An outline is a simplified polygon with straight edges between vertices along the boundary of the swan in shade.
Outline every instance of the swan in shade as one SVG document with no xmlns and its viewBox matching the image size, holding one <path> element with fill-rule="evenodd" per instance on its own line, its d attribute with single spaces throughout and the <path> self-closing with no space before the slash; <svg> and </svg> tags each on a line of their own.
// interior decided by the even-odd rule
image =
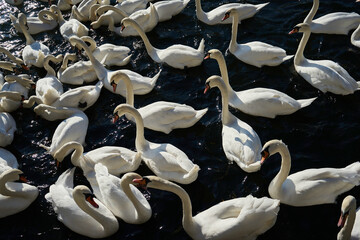
<svg viewBox="0 0 360 240">
<path fill-rule="evenodd" d="M 137 31 L 144 42 L 147 51 L 150 56 L 155 62 L 160 63 L 164 63 L 172 67 L 180 69 L 184 69 L 186 67 L 193 67 L 201 65 L 204 57 L 204 49 L 205 45 L 204 43 L 204 39 L 202 39 L 199 45 L 198 49 L 193 48 L 185 45 L 177 44 L 171 46 L 165 49 L 158 49 L 152 46 L 148 38 L 145 33 L 142 29 L 136 22 L 129 18 L 124 18 L 121 23 L 122 23 L 122 28 L 133 27 Z"/>
<path fill-rule="evenodd" d="M 39 191 L 37 187 L 30 185 L 26 183 L 14 182 L 20 180 L 26 181 L 25 178 L 19 175 L 24 173 L 18 169 L 9 169 L 0 174 L 0 219 L 20 212 L 28 208 L 31 203 L 38 197 Z"/>
<path fill-rule="evenodd" d="M 15 156 L 9 151 L 3 148 L 0 148 L 0 174 L 9 169 L 17 169 L 19 165 L 18 166 L 18 162 Z"/>
<path fill-rule="evenodd" d="M 336 94 L 345 95 L 354 93 L 354 91 L 359 90 L 359 86 L 360 82 L 358 82 L 352 78 L 346 70 L 337 63 L 330 60 L 311 60 L 304 57 L 304 50 L 309 38 L 311 34 L 309 24 L 305 23 L 300 23 L 295 26 L 292 31 L 289 32 L 289 34 L 297 33 L 298 31 L 304 33 L 300 42 L 294 58 L 294 62 L 295 70 L 309 83 L 314 87 L 318 89 L 323 93 L 328 92 Z"/>
<path fill-rule="evenodd" d="M 346 12 L 335 12 L 328 14 L 322 16 L 314 20 L 313 19 L 319 7 L 319 0 L 313 0 L 313 5 L 310 11 L 306 17 L 303 22 L 309 24 L 312 33 L 333 34 L 338 34 L 347 35 L 349 31 L 357 27 L 360 23 L 360 15 L 354 12 L 350 13 Z"/>
<path fill-rule="evenodd" d="M 105 6 L 101 7 L 96 11 L 105 10 L 111 10 L 123 16 L 123 18 L 127 17 L 135 21 L 141 28 L 144 32 L 149 32 L 157 25 L 159 21 L 159 17 L 157 12 L 153 4 L 151 2 L 150 5 L 147 9 L 139 10 L 133 13 L 129 16 L 128 16 L 121 10 L 115 7 L 111 6 Z M 112 17 L 109 20 L 109 30 L 116 33 L 117 34 L 124 37 L 131 36 L 139 36 L 139 32 L 135 29 L 131 28 L 127 28 L 125 29 L 121 27 L 114 27 L 115 21 Z M 92 25 L 98 24 L 95 22 Z"/>
<path fill-rule="evenodd" d="M 44 148 L 47 152 L 53 156 L 63 145 L 71 141 L 75 141 L 81 144 L 85 144 L 85 139 L 89 123 L 88 118 L 84 112 L 75 108 L 58 107 L 54 107 L 43 104 L 39 104 L 38 106 L 34 108 L 34 112 L 47 120 L 53 121 L 55 120 L 64 119 L 57 127 L 52 137 L 51 145 L 47 146 L 40 144 L 39 146 Z M 71 152 L 69 151 L 63 156 L 66 156 Z"/>
<path fill-rule="evenodd" d="M 286 51 L 283 49 L 260 41 L 256 41 L 240 44 L 237 43 L 238 21 L 239 15 L 236 9 L 230 9 L 224 14 L 223 21 L 231 17 L 232 17 L 232 34 L 231 39 L 229 45 L 229 51 L 236 57 L 240 60 L 246 63 L 260 68 L 265 65 L 268 66 L 275 66 L 279 65 L 283 62 L 293 57 L 293 55 L 286 55 Z"/>
<path fill-rule="evenodd" d="M 66 20 L 64 19 L 61 11 L 56 5 L 52 5 L 50 8 L 51 11 L 55 13 L 58 17 L 58 22 L 60 29 L 60 33 L 63 37 L 64 39 L 68 40 L 72 36 L 76 36 L 80 37 L 88 35 L 89 30 L 86 26 L 76 19 L 72 19 Z"/>
<path fill-rule="evenodd" d="M 161 178 L 154 176 L 147 176 L 140 179 L 136 179 L 132 181 L 140 187 L 152 188 L 171 192 L 175 194 L 181 199 L 183 211 L 182 225 L 186 233 L 194 240 L 203 240 L 208 239 L 217 240 L 221 240 L 225 239 L 230 240 L 240 239 L 245 240 L 252 240 L 256 239 L 258 235 L 262 234 L 275 225 L 280 207 L 280 201 L 266 197 L 258 198 L 249 195 L 246 197 L 241 197 L 223 201 L 193 216 L 191 200 L 187 192 L 182 188 L 176 184 Z"/>
<path fill-rule="evenodd" d="M 57 74 L 57 76 L 60 81 L 60 82 L 69 84 L 74 85 L 82 85 L 85 83 L 89 83 L 94 81 L 98 78 L 97 77 L 95 70 L 91 62 L 89 61 L 81 61 L 83 60 L 73 63 L 72 65 L 68 66 L 68 62 L 77 60 L 77 58 L 76 54 L 74 54 L 66 53 L 64 57 L 63 62 Z"/>
<path fill-rule="evenodd" d="M 57 16 L 52 12 L 48 10 L 40 10 L 37 17 L 27 17 L 27 25 L 29 34 L 34 35 L 32 34 L 37 34 L 45 31 L 49 31 L 54 29 L 58 26 L 57 20 Z M 19 24 L 19 20 L 13 15 L 9 14 L 11 21 L 15 28 L 18 32 L 22 33 L 22 30 Z"/>
<path fill-rule="evenodd" d="M 102 5 L 106 5 L 110 4 L 110 0 L 82 0 L 78 6 L 74 5 L 72 7 L 70 19 L 76 19 L 82 22 L 90 21 L 91 19 L 95 19 L 94 13 L 95 12 L 90 9 L 95 5 L 99 5 L 98 6 Z M 90 15 L 93 14 L 93 16 Z"/>
<path fill-rule="evenodd" d="M 118 221 L 108 208 L 105 207 L 99 200 L 95 198 L 89 188 L 83 185 L 79 185 L 74 188 L 74 183 L 73 185 L 74 177 L 75 167 L 67 170 L 61 174 L 56 182 L 50 186 L 49 191 L 45 196 L 46 200 L 51 203 L 59 221 L 61 222 L 72 231 L 90 238 L 103 238 L 111 236 L 118 231 L 119 227 Z"/>
<path fill-rule="evenodd" d="M 16 110 L 22 105 L 21 101 L 28 98 L 29 89 L 34 88 L 35 84 L 30 78 L 30 76 L 26 74 L 22 74 L 18 75 L 9 75 L 5 76 L 6 83 L 4 83 L 0 92 L 0 111 L 11 112 Z"/>
<path fill-rule="evenodd" d="M 183 184 L 188 184 L 196 180 L 198 176 L 199 166 L 193 163 L 184 152 L 173 145 L 168 143 L 154 143 L 146 140 L 144 136 L 144 125 L 143 120 L 139 112 L 131 106 L 127 104 L 121 104 L 115 108 L 114 113 L 120 116 L 127 114 L 131 115 L 135 118 L 136 126 L 136 137 L 135 142 L 136 150 L 141 153 L 141 157 L 146 164 L 157 176 Z"/>
<path fill-rule="evenodd" d="M 351 34 L 351 43 L 355 46 L 360 48 L 360 24 L 359 24 L 355 31 Z"/>
<path fill-rule="evenodd" d="M 116 45 L 108 43 L 97 46 L 97 45 L 94 39 L 88 36 L 84 36 L 80 38 L 82 39 L 82 40 L 90 45 L 89 47 L 92 52 L 93 55 L 100 63 L 109 67 L 112 66 L 123 66 L 129 63 L 131 56 L 132 55 L 129 55 L 130 50 L 128 47 Z"/>
<path fill-rule="evenodd" d="M 137 110 L 143 119 L 144 127 L 151 129 L 155 131 L 160 131 L 169 134 L 173 129 L 182 128 L 187 128 L 192 126 L 198 122 L 207 111 L 207 108 L 199 110 L 195 110 L 194 108 L 190 106 L 185 104 L 181 104 L 173 102 L 161 101 L 157 101 L 145 106 L 138 108 Z M 124 84 L 125 82 L 126 94 L 126 103 L 134 107 L 134 96 L 132 88 L 132 84 L 129 77 L 123 72 L 119 72 L 113 76 L 114 82 L 114 88 L 117 88 L 117 84 L 121 79 Z M 134 118 L 129 117 L 130 121 L 135 121 Z M 115 122 L 118 119 L 114 118 Z"/>
<path fill-rule="evenodd" d="M 141 162 L 141 155 L 138 153 L 123 147 L 117 146 L 105 146 L 98 148 L 92 150 L 84 153 L 84 149 L 83 145 L 75 141 L 71 141 L 66 143 L 59 149 L 55 152 L 54 157 L 58 162 L 62 162 L 65 158 L 67 151 L 74 150 L 71 156 L 71 161 L 74 166 L 78 166 L 83 170 L 85 175 L 89 172 L 94 170 L 94 165 L 98 163 L 102 164 L 107 168 L 109 173 L 117 176 L 121 174 L 126 172 L 135 171 L 139 166 Z"/>
<path fill-rule="evenodd" d="M 281 155 L 281 169 L 271 182 L 268 188 L 270 196 L 275 199 L 279 199 L 281 203 L 293 206 L 307 206 L 331 203 L 335 203 L 337 196 L 347 191 L 360 184 L 360 162 L 355 162 L 344 168 L 318 168 L 308 169 L 289 175 L 291 164 L 291 160 L 290 153 L 286 145 L 280 140 L 272 140 L 263 145 L 262 158 L 261 160 L 262 164 L 272 155 L 278 153 Z"/>
<path fill-rule="evenodd" d="M 26 70 L 29 70 L 27 66 L 25 66 L 23 60 L 17 57 L 16 57 L 9 51 L 3 47 L 0 47 L 0 53 L 2 53 L 8 57 L 13 63 L 6 61 L 0 61 L 0 68 L 4 68 L 5 69 L 13 72 L 15 67 L 17 66 L 21 67 Z"/>
<path fill-rule="evenodd" d="M 154 5 L 155 8 L 159 18 L 159 22 L 161 22 L 169 20 L 174 16 L 180 13 L 187 5 L 190 1 L 191 0 L 163 0 L 161 1 L 155 2 Z"/>
<path fill-rule="evenodd" d="M 79 4 L 82 0 L 58 0 L 57 4 L 56 6 L 60 9 L 58 10 L 64 11 L 71 10 L 72 6 L 75 5 Z"/>
<path fill-rule="evenodd" d="M 19 21 L 19 25 L 26 39 L 26 45 L 24 49 L 22 51 L 22 57 L 25 65 L 29 67 L 33 65 L 37 67 L 42 68 L 43 66 L 45 56 L 49 54 L 50 53 L 50 49 L 42 43 L 34 40 L 27 29 L 26 24 L 27 26 L 27 19 L 25 14 L 21 13 L 18 16 Z"/>
<path fill-rule="evenodd" d="M 238 17 L 237 19 L 238 23 L 241 23 L 241 20 L 253 17 L 254 15 L 264 7 L 269 4 L 269 2 L 255 5 L 246 3 L 230 3 L 224 4 L 208 12 L 204 12 L 201 6 L 201 0 L 195 0 L 196 14 L 197 18 L 202 22 L 209 25 L 224 24 L 230 24 L 232 19 L 229 19 L 222 21 L 223 16 L 229 9 L 233 9 L 238 12 Z"/>
<path fill-rule="evenodd" d="M 255 172 L 260 170 L 261 166 L 261 142 L 258 135 L 251 126 L 237 118 L 229 111 L 228 104 L 228 92 L 225 84 L 221 77 L 215 75 L 210 77 L 206 80 L 204 94 L 211 88 L 218 87 L 221 93 L 222 99 L 222 111 L 221 115 L 222 123 L 222 146 L 225 154 L 230 163 L 235 161 L 241 169 L 247 172 Z"/>
<path fill-rule="evenodd" d="M 338 223 L 338 227 L 341 227 L 341 230 L 339 232 L 337 236 L 337 240 L 355 240 L 360 239 L 360 208 L 356 209 L 356 200 L 353 196 L 349 195 L 343 199 L 341 207 L 341 212 L 340 217 Z"/>
<path fill-rule="evenodd" d="M 23 0 L 5 0 L 6 3 L 17 6 L 23 4 Z"/>
<path fill-rule="evenodd" d="M 152 212 L 150 205 L 143 195 L 132 183 L 133 179 L 140 178 L 142 177 L 135 173 L 126 173 L 121 179 L 108 173 L 107 167 L 100 163 L 96 163 L 93 172 L 85 175 L 93 190 L 95 195 L 116 217 L 120 218 L 127 223 L 134 224 L 141 224 L 146 222 L 151 218 Z"/>
<path fill-rule="evenodd" d="M 302 108 L 307 106 L 311 104 L 317 97 L 313 98 L 296 100 L 284 93 L 273 89 L 263 88 L 253 88 L 246 90 L 235 92 L 232 88 L 229 81 L 228 72 L 225 60 L 223 55 L 218 49 L 213 49 L 208 51 L 207 56 L 206 54 L 205 59 L 210 58 L 215 59 L 218 63 L 220 70 L 222 78 L 226 86 L 228 94 L 230 106 L 250 115 L 259 116 L 270 118 L 274 118 L 278 115 L 286 115 L 291 114 Z"/>
<path fill-rule="evenodd" d="M 0 112 L 0 147 L 4 147 L 9 145 L 12 143 L 14 136 L 14 132 L 17 130 L 16 123 L 13 117 L 9 113 L 5 112 Z"/>
</svg>

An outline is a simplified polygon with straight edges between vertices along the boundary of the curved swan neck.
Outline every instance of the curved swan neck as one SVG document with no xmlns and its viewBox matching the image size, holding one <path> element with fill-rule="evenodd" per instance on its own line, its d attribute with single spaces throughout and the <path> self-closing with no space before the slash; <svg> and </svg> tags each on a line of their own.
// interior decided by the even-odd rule
<svg viewBox="0 0 360 240">
<path fill-rule="evenodd" d="M 218 54 L 215 58 L 215 60 L 217 60 L 219 67 L 221 75 L 222 78 L 225 84 L 228 89 L 232 89 L 229 82 L 228 72 L 227 67 L 224 56 L 222 54 Z"/>
<path fill-rule="evenodd" d="M 238 14 L 234 12 L 233 14 L 232 12 L 232 19 L 233 17 L 232 26 L 232 34 L 230 43 L 230 47 L 235 47 L 233 46 L 237 45 L 237 40 L 238 28 L 239 18 Z"/>
<path fill-rule="evenodd" d="M 272 181 L 271 180 L 270 186 L 277 191 L 281 192 L 283 182 L 285 181 L 288 176 L 290 172 L 291 164 L 291 158 L 290 153 L 287 147 L 284 143 L 280 142 L 276 146 L 276 152 L 278 152 L 281 156 L 281 165 L 280 169 L 278 173 Z"/>
<path fill-rule="evenodd" d="M 26 45 L 30 45 L 35 42 L 34 38 L 31 36 L 27 28 L 24 24 L 24 22 L 19 19 L 19 25 L 26 39 Z"/>
<path fill-rule="evenodd" d="M 196 14 L 198 18 L 202 18 L 200 16 L 205 14 L 202 8 L 201 4 L 201 0 L 195 0 Z"/>
<path fill-rule="evenodd" d="M 150 53 L 154 51 L 154 47 L 151 44 L 146 34 L 142 28 L 134 21 L 129 21 L 130 25 L 138 32 L 144 43 L 146 48 L 147 52 Z"/>
<path fill-rule="evenodd" d="M 41 98 L 35 95 L 33 95 L 28 99 L 23 101 L 22 105 L 24 108 L 28 108 L 32 107 L 35 103 L 40 104 L 44 103 L 43 102 Z"/>
<path fill-rule="evenodd" d="M 47 75 L 45 76 L 56 76 L 56 72 L 55 71 L 49 64 L 50 60 L 51 61 L 56 63 L 61 62 L 62 58 L 62 55 L 59 55 L 55 57 L 53 55 L 49 55 L 45 57 L 45 60 L 43 66 L 44 64 L 44 68 L 47 72 Z"/>
<path fill-rule="evenodd" d="M 231 119 L 229 119 L 229 114 L 230 114 L 228 105 L 229 101 L 229 98 L 227 89 L 225 84 L 223 80 L 219 77 L 216 81 L 215 84 L 219 89 L 221 94 L 222 100 L 222 120 L 223 124 L 229 123 L 227 122 Z"/>
<path fill-rule="evenodd" d="M 94 39 L 88 36 L 85 36 L 81 37 L 82 40 L 87 43 L 91 45 L 89 47 L 91 52 L 93 52 L 97 47 L 97 45 Z"/>
<path fill-rule="evenodd" d="M 119 73 L 115 73 L 112 77 L 115 83 L 118 84 L 119 81 L 122 80 L 124 81 L 126 88 L 126 103 L 132 106 L 134 106 L 134 99 L 133 86 L 131 81 L 127 74 L 123 73 L 120 69 Z"/>
<path fill-rule="evenodd" d="M 46 16 L 46 15 L 51 17 L 53 20 L 57 21 L 57 16 L 52 12 L 48 10 L 41 10 L 40 12 L 39 10 L 38 18 L 44 23 L 50 24 L 53 22 L 44 16 Z"/>
<path fill-rule="evenodd" d="M 3 172 L 0 176 L 0 194 L 5 196 L 12 197 L 25 197 L 24 192 L 20 191 L 14 191 L 7 188 L 6 183 L 8 182 L 12 182 L 18 179 L 14 179 L 14 175 L 12 172 L 6 171 L 8 172 Z"/>
<path fill-rule="evenodd" d="M 15 63 L 20 65 L 23 64 L 23 60 L 20 60 L 22 59 L 16 57 L 10 52 L 6 49 L 2 47 L 0 47 L 0 52 L 6 55 L 9 59 Z"/>
<path fill-rule="evenodd" d="M 80 166 L 80 160 L 82 156 L 84 151 L 83 147 L 80 143 L 72 141 L 65 144 L 54 154 L 55 158 L 60 162 L 64 159 L 68 151 L 73 150 L 75 150 L 74 151 L 71 156 L 71 161 L 74 166 Z"/>
<path fill-rule="evenodd" d="M 312 21 L 319 7 L 319 0 L 313 0 L 313 4 L 311 9 L 307 16 L 306 17 L 303 22 L 306 23 L 310 24 Z"/>
<path fill-rule="evenodd" d="M 350 210 L 343 228 L 342 228 L 340 233 L 338 233 L 342 235 L 342 238 L 339 238 L 344 240 L 347 239 L 351 239 L 351 233 L 354 227 L 355 220 L 356 218 L 356 214 L 355 207 L 351 207 Z"/>
<path fill-rule="evenodd" d="M 303 35 L 300 42 L 297 50 L 295 54 L 294 60 L 294 64 L 297 65 L 298 65 L 305 59 L 304 54 L 304 50 L 311 34 L 310 30 L 306 30 L 308 31 L 303 32 Z"/>
</svg>

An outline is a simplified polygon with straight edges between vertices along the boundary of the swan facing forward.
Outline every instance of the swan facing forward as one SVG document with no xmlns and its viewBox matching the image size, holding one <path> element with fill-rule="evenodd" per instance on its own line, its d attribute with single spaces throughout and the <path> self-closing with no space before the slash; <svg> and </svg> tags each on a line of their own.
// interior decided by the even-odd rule
<svg viewBox="0 0 360 240">
<path fill-rule="evenodd" d="M 187 234 L 194 240 L 203 240 L 207 239 L 218 240 L 239 240 L 254 240 L 258 235 L 262 234 L 272 227 L 276 221 L 280 203 L 279 201 L 265 197 L 260 198 L 256 198 L 250 195 L 246 197 L 232 199 L 221 202 L 199 213 L 195 216 L 192 215 L 192 207 L 191 200 L 187 192 L 182 188 L 176 184 L 161 178 L 154 176 L 147 176 L 140 179 L 136 179 L 132 181 L 142 187 L 154 188 L 171 192 L 177 195 L 182 200 L 183 214 L 182 225 Z"/>
<path fill-rule="evenodd" d="M 179 44 L 173 45 L 165 49 L 158 49 L 152 46 L 148 38 L 145 33 L 139 25 L 133 20 L 129 18 L 125 18 L 121 21 L 122 25 L 122 29 L 128 27 L 132 27 L 137 31 L 144 42 L 147 51 L 150 56 L 155 62 L 160 63 L 165 63 L 172 67 L 180 69 L 184 69 L 186 67 L 193 67 L 198 66 L 202 63 L 204 56 L 204 39 L 202 39 L 197 50 L 191 47 Z"/>
<path fill-rule="evenodd" d="M 344 168 L 328 168 L 308 169 L 289 175 L 291 164 L 291 160 L 290 153 L 286 145 L 281 140 L 272 140 L 264 144 L 262 152 L 262 163 L 273 154 L 280 153 L 282 161 L 280 170 L 271 182 L 268 189 L 269 193 L 272 198 L 279 199 L 282 203 L 293 206 L 307 206 L 330 203 L 335 203 L 336 197 L 345 192 L 360 184 L 360 162 L 355 162 Z"/>
<path fill-rule="evenodd" d="M 360 239 L 360 208 L 356 209 L 356 200 L 353 196 L 349 195 L 348 196 L 344 198 L 341 207 L 341 214 L 338 223 L 338 227 L 342 227 L 337 236 L 337 240 L 351 240 Z"/>
<path fill-rule="evenodd" d="M 314 87 L 318 89 L 324 93 L 327 92 L 331 92 L 337 94 L 345 95 L 354 93 L 354 91 L 359 90 L 360 82 L 356 82 L 354 78 L 352 78 L 346 70 L 337 63 L 330 60 L 311 60 L 304 57 L 303 52 L 311 34 L 310 28 L 309 24 L 305 23 L 300 23 L 295 26 L 292 31 L 288 32 L 291 34 L 299 32 L 303 32 L 303 35 L 294 58 L 294 62 L 295 70 L 308 82 Z"/>
</svg>

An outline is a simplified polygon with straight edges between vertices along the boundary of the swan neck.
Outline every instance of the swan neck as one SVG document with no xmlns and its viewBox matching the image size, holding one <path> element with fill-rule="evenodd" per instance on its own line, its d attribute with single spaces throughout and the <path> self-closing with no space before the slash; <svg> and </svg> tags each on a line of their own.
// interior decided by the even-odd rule
<svg viewBox="0 0 360 240">
<path fill-rule="evenodd" d="M 20 191 L 15 191 L 8 189 L 6 183 L 8 182 L 12 182 L 12 179 L 9 178 L 11 178 L 10 175 L 3 175 L 3 176 L 0 180 L 0 194 L 5 196 L 12 197 L 25 197 L 24 192 Z"/>
<path fill-rule="evenodd" d="M 222 81 L 221 80 L 221 84 L 218 85 L 218 87 L 220 91 L 222 99 L 222 118 L 223 124 L 224 124 L 228 123 L 230 116 L 229 108 L 228 106 L 229 102 L 229 98 L 227 89 L 224 82 Z"/>
<path fill-rule="evenodd" d="M 204 12 L 201 5 L 201 0 L 195 0 L 196 14 L 199 19 L 199 16 L 204 14 Z"/>
<path fill-rule="evenodd" d="M 351 239 L 351 233 L 353 229 L 356 217 L 356 213 L 355 208 L 350 208 L 349 214 L 347 218 L 343 228 L 341 229 L 342 239 Z"/>
<path fill-rule="evenodd" d="M 319 0 L 313 0 L 313 4 L 311 9 L 308 14 L 304 20 L 304 23 L 312 24 L 311 23 L 319 7 Z"/>
<path fill-rule="evenodd" d="M 230 47 L 235 47 L 236 44 L 237 46 L 237 42 L 238 26 L 239 18 L 238 14 L 233 14 L 232 29 L 232 34 L 230 43 Z"/>
<path fill-rule="evenodd" d="M 25 26 L 20 20 L 19 23 L 19 24 L 22 31 L 26 39 L 26 45 L 30 45 L 35 42 L 34 38 L 31 36 L 28 30 Z"/>
<path fill-rule="evenodd" d="M 71 145 L 70 144 L 69 149 L 74 149 L 74 151 L 72 155 L 71 156 L 71 161 L 73 165 L 77 166 L 81 166 L 80 163 L 81 160 L 84 152 L 84 150 L 83 146 L 79 143 L 75 143 Z M 65 152 L 64 153 L 65 155 Z"/>
<path fill-rule="evenodd" d="M 33 95 L 28 99 L 23 101 L 22 105 L 24 108 L 28 108 L 32 107 L 35 103 L 39 104 L 43 104 L 43 102 L 41 98 L 35 95 Z"/>
<path fill-rule="evenodd" d="M 295 54 L 294 60 L 294 64 L 296 65 L 300 65 L 303 60 L 305 59 L 304 54 L 304 50 L 311 34 L 312 33 L 308 30 L 304 32 L 303 31 L 303 35 L 300 42 L 297 50 Z"/>
<path fill-rule="evenodd" d="M 134 117 L 136 125 L 136 138 L 135 142 L 136 148 L 139 152 L 147 146 L 147 143 L 144 136 L 144 123 L 142 117 L 138 111 L 134 108 L 130 107 L 128 107 L 126 111 L 128 113 Z"/>
<path fill-rule="evenodd" d="M 45 70 L 47 71 L 46 77 L 47 76 L 56 76 L 56 72 L 55 71 L 49 64 L 49 60 L 45 61 L 43 65 Z"/>
<path fill-rule="evenodd" d="M 131 26 L 138 32 L 144 43 L 146 48 L 147 52 L 150 53 L 154 51 L 154 47 L 151 44 L 146 34 L 142 28 L 135 22 L 131 22 Z"/>
<path fill-rule="evenodd" d="M 280 144 L 279 143 L 277 152 L 281 155 L 281 165 L 280 169 L 278 173 L 272 181 L 270 185 L 277 193 L 277 194 L 281 192 L 282 186 L 282 185 L 288 176 L 290 172 L 291 164 L 291 158 L 290 153 L 286 145 L 284 144 Z"/>
<path fill-rule="evenodd" d="M 56 21 L 57 17 L 56 16 L 53 12 L 46 10 L 41 10 L 39 13 L 38 17 L 43 23 L 50 24 L 52 23 L 52 21 L 46 18 L 45 15 L 47 15 L 51 17 L 52 19 Z"/>
<path fill-rule="evenodd" d="M 232 89 L 229 82 L 228 72 L 227 67 L 224 56 L 221 54 L 220 56 L 215 59 L 217 60 L 220 70 L 221 76 L 227 88 L 228 89 Z"/>
</svg>

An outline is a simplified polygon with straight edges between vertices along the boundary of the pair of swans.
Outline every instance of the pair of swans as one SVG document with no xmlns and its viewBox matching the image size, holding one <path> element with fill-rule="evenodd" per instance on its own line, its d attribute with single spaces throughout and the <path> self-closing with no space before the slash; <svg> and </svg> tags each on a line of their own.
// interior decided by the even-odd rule
<svg viewBox="0 0 360 240">
<path fill-rule="evenodd" d="M 20 174 L 24 173 L 21 170 L 12 168 L 5 171 L 0 174 L 0 219 L 20 212 L 28 208 L 31 203 L 38 197 L 39 191 L 37 187 L 25 183 L 15 182 L 21 179 Z"/>
<path fill-rule="evenodd" d="M 279 47 L 274 46 L 260 41 L 256 41 L 240 44 L 237 43 L 237 34 L 238 30 L 239 14 L 237 10 L 233 8 L 227 11 L 224 15 L 223 20 L 225 20 L 232 17 L 232 32 L 231 39 L 229 45 L 229 51 L 236 57 L 240 60 L 246 63 L 260 68 L 265 65 L 268 66 L 276 66 L 293 57 L 293 55 L 287 55 L 285 50 Z"/>
<path fill-rule="evenodd" d="M 84 148 L 82 144 L 75 141 L 71 141 L 66 143 L 60 148 L 55 152 L 54 157 L 59 163 L 63 161 L 66 155 L 69 151 L 74 150 L 71 156 L 71 161 L 74 166 L 80 167 L 83 171 L 85 175 L 94 170 L 94 166 L 98 163 L 103 164 L 107 169 L 110 174 L 118 176 L 123 173 L 134 171 L 138 168 L 141 162 L 141 155 L 138 153 L 123 147 L 117 146 L 104 146 L 84 153 Z"/>
<path fill-rule="evenodd" d="M 117 232 L 119 228 L 119 224 L 116 218 L 110 210 L 102 204 L 99 200 L 95 198 L 89 188 L 83 185 L 79 185 L 74 188 L 74 177 L 75 167 L 67 170 L 61 174 L 56 182 L 50 186 L 49 191 L 45 196 L 46 200 L 51 203 L 59 221 L 60 221 L 71 230 L 79 234 L 92 238 L 103 238 L 108 237 Z"/>
<path fill-rule="evenodd" d="M 204 94 L 211 88 L 218 87 L 221 93 L 222 99 L 222 111 L 221 115 L 222 125 L 222 144 L 223 150 L 227 158 L 231 163 L 236 162 L 240 168 L 247 172 L 255 172 L 260 170 L 261 166 L 261 142 L 258 135 L 251 126 L 237 118 L 229 111 L 228 102 L 228 92 L 225 84 L 221 77 L 215 75 L 210 77 L 206 80 Z"/>
<path fill-rule="evenodd" d="M 253 17 L 254 15 L 264 7 L 270 3 L 268 2 L 269 3 L 256 4 L 256 5 L 245 3 L 229 3 L 221 5 L 218 7 L 208 12 L 204 12 L 201 6 L 201 0 L 195 0 L 196 14 L 197 18 L 202 22 L 209 25 L 223 24 L 227 24 L 231 23 L 231 19 L 229 19 L 222 21 L 222 19 L 226 11 L 233 8 L 234 10 L 235 8 L 238 13 L 238 23 L 241 23 L 241 20 Z"/>
<path fill-rule="evenodd" d="M 133 20 L 129 18 L 125 18 L 121 22 L 122 24 L 122 28 L 133 27 L 137 31 L 144 42 L 147 52 L 154 61 L 158 63 L 164 63 L 172 67 L 176 68 L 181 69 L 198 66 L 202 63 L 204 56 L 204 49 L 205 45 L 204 43 L 204 39 L 202 39 L 197 50 L 193 48 L 185 45 L 177 44 L 171 46 L 165 49 L 158 49 L 152 46 L 146 34 L 139 25 Z"/>
<path fill-rule="evenodd" d="M 251 240 L 256 239 L 258 235 L 262 234 L 271 228 L 275 224 L 280 206 L 279 200 L 264 197 L 260 198 L 256 198 L 250 195 L 246 197 L 241 197 L 223 201 L 193 216 L 191 200 L 187 192 L 182 188 L 176 184 L 161 178 L 154 176 L 148 176 L 132 181 L 142 187 L 152 188 L 171 192 L 175 194 L 181 199 L 183 211 L 182 225 L 185 231 L 192 239 L 197 240 L 211 239 L 215 240 L 232 239 L 238 239 Z"/>
<path fill-rule="evenodd" d="M 57 127 L 52 137 L 51 145 L 47 146 L 40 144 L 39 146 L 44 148 L 47 152 L 53 156 L 63 145 L 71 141 L 75 141 L 81 144 L 85 144 L 85 139 L 88 127 L 89 122 L 88 118 L 84 112 L 78 109 L 74 108 L 58 107 L 54 107 L 43 104 L 40 104 L 34 108 L 34 112 L 44 118 L 51 121 L 63 119 Z M 70 153 L 70 150 L 63 155 L 65 156 Z"/>
<path fill-rule="evenodd" d="M 121 104 L 116 107 L 114 111 L 118 116 L 122 116 L 124 114 L 128 114 L 135 118 L 136 126 L 136 136 L 135 143 L 136 149 L 141 155 L 141 157 L 146 164 L 157 176 L 183 184 L 188 184 L 196 180 L 198 176 L 199 166 L 193 163 L 184 152 L 173 145 L 168 143 L 154 143 L 145 139 L 144 134 L 144 125 L 142 117 L 138 111 L 133 107 L 127 104 Z"/>
<path fill-rule="evenodd" d="M 144 127 L 151 129 L 155 131 L 160 131 L 169 134 L 173 129 L 182 128 L 187 128 L 192 126 L 198 122 L 207 111 L 207 108 L 199 110 L 196 110 L 192 107 L 188 105 L 171 102 L 163 101 L 157 101 L 145 106 L 138 108 L 137 110 L 143 119 Z M 118 82 L 122 80 L 125 85 L 126 93 L 126 103 L 134 107 L 134 95 L 133 90 L 132 83 L 129 77 L 125 72 L 119 72 L 115 75 L 113 75 L 114 87 L 117 89 Z M 134 122 L 134 118 L 129 117 L 130 120 Z M 114 121 L 118 120 L 114 117 Z"/>
<path fill-rule="evenodd" d="M 228 94 L 228 101 L 230 106 L 250 115 L 259 116 L 270 118 L 274 118 L 278 115 L 284 115 L 291 114 L 302 108 L 307 106 L 311 104 L 317 97 L 313 98 L 296 100 L 292 98 L 286 94 L 279 91 L 273 89 L 263 88 L 254 88 L 235 92 L 230 85 L 226 63 L 223 55 L 218 49 L 213 49 L 208 51 L 205 59 L 210 58 L 215 59 L 218 63 L 220 70 L 222 79 L 226 86 Z"/>
<path fill-rule="evenodd" d="M 10 145 L 12 142 L 14 138 L 14 134 L 17 129 L 15 120 L 14 119 L 10 113 L 4 112 L 0 112 L 0 147 L 4 147 Z"/>
<path fill-rule="evenodd" d="M 338 227 L 342 227 L 337 236 L 337 240 L 341 240 L 360 239 L 360 208 L 356 208 L 356 200 L 353 196 L 349 195 L 343 199 L 341 207 L 341 213 L 338 224 Z"/>
<path fill-rule="evenodd" d="M 337 63 L 330 60 L 314 60 L 308 59 L 304 57 L 304 50 L 307 43 L 310 37 L 311 33 L 311 26 L 307 23 L 300 23 L 295 26 L 292 31 L 289 32 L 289 34 L 297 33 L 298 32 L 302 32 L 303 34 L 294 58 L 294 62 L 295 70 L 308 82 L 314 87 L 318 89 L 323 93 L 328 92 L 336 94 L 346 95 L 354 93 L 357 90 L 359 90 L 360 82 L 358 82 L 342 67 Z"/>
<path fill-rule="evenodd" d="M 19 25 L 26 39 L 26 45 L 24 49 L 22 51 L 22 58 L 26 66 L 30 67 L 33 65 L 37 67 L 42 68 L 43 67 L 44 59 L 46 55 L 50 54 L 50 50 L 47 46 L 37 40 L 36 42 L 27 29 L 26 25 L 27 23 L 27 18 L 25 14 L 21 13 L 18 15 Z"/>
<path fill-rule="evenodd" d="M 347 191 L 360 184 L 360 162 L 355 162 L 343 168 L 326 168 L 308 169 L 289 175 L 291 164 L 291 158 L 290 153 L 286 145 L 281 140 L 272 140 L 264 144 L 262 152 L 262 164 L 272 155 L 279 153 L 281 156 L 281 169 L 271 182 L 268 188 L 270 196 L 275 199 L 279 199 L 281 203 L 293 206 L 308 206 L 321 204 L 334 203 L 337 196 Z"/>
<path fill-rule="evenodd" d="M 31 35 L 40 33 L 45 31 L 49 31 L 54 29 L 58 26 L 57 19 L 57 15 L 52 12 L 48 10 L 40 10 L 37 17 L 27 17 L 27 25 L 28 31 Z M 13 25 L 18 32 L 22 33 L 22 30 L 19 23 L 19 19 L 14 16 L 14 15 L 10 14 L 9 16 Z"/>
</svg>

